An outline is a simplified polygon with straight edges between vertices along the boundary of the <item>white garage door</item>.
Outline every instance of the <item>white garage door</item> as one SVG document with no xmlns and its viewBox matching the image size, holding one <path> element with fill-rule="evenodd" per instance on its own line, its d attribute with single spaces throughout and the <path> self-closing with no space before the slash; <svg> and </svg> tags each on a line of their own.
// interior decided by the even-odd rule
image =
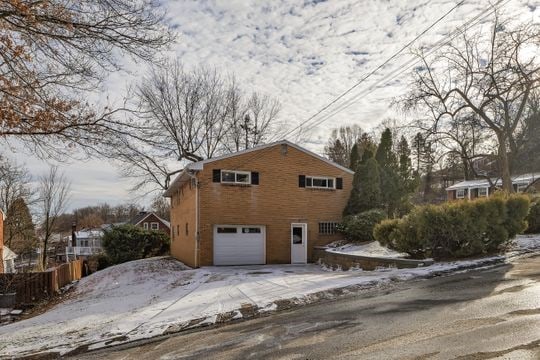
<svg viewBox="0 0 540 360">
<path fill-rule="evenodd" d="M 213 243 L 214 249 L 214 265 L 244 265 L 265 264 L 265 230 L 264 226 L 260 226 L 244 225 L 240 226 L 234 225 L 218 225 L 214 227 L 214 239 Z"/>
</svg>

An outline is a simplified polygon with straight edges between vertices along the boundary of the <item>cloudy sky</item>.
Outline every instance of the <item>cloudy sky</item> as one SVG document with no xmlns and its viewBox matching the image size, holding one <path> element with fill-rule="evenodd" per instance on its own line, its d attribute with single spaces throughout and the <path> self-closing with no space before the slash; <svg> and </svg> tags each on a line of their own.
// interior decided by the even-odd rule
<svg viewBox="0 0 540 360">
<path fill-rule="evenodd" d="M 241 0 L 161 0 L 161 5 L 167 8 L 167 22 L 180 35 L 169 55 L 176 56 L 189 68 L 200 64 L 217 68 L 224 73 L 234 73 L 246 90 L 254 90 L 279 98 L 283 107 L 281 117 L 292 128 L 304 123 L 319 109 L 360 80 L 461 1 L 439 0 L 294 0 L 253 1 Z M 409 71 L 415 65 L 407 62 L 413 57 L 406 51 L 352 91 L 344 100 L 348 106 L 341 112 L 340 102 L 326 113 L 336 113 L 313 129 L 304 145 L 319 153 L 330 129 L 345 124 L 358 124 L 368 131 L 386 118 L 402 116 L 391 107 L 392 100 L 406 89 Z M 129 182 L 121 178 L 113 165 L 101 160 L 60 164 L 73 185 L 72 208 L 106 202 L 113 204 L 131 200 L 134 196 L 128 192 Z M 445 38 L 458 27 L 479 14 L 488 14 L 488 0 L 468 0 L 427 33 L 414 47 L 429 46 Z M 101 93 L 103 97 L 121 98 L 127 84 L 143 75 L 144 67 L 127 64 L 125 72 L 112 74 Z M 502 10 L 505 15 L 515 15 L 536 21 L 540 20 L 540 0 L 506 0 Z M 18 150 L 12 156 L 29 167 L 33 175 L 47 171 L 47 163 Z M 319 120 L 304 124 L 309 128 Z"/>
</svg>

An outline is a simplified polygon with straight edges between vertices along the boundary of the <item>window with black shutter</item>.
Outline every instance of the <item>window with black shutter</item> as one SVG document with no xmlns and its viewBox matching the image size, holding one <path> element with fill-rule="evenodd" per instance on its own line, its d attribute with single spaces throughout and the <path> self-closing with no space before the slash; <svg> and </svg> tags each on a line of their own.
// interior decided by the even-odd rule
<svg viewBox="0 0 540 360">
<path fill-rule="evenodd" d="M 251 184 L 254 185 L 259 185 L 259 172 L 251 172 Z"/>
<path fill-rule="evenodd" d="M 221 182 L 221 170 L 219 169 L 213 169 L 213 182 L 217 182 L 217 183 Z"/>
<path fill-rule="evenodd" d="M 306 176 L 304 175 L 299 175 L 299 187 L 306 187 Z"/>
</svg>

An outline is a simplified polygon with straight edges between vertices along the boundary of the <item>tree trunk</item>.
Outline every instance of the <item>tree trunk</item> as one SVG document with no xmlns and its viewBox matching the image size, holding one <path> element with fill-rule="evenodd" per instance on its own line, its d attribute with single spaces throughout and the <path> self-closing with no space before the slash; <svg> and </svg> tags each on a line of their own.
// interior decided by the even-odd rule
<svg viewBox="0 0 540 360">
<path fill-rule="evenodd" d="M 471 175 L 471 171 L 469 165 L 469 161 L 466 157 L 462 156 L 461 158 L 463 167 L 463 170 L 464 180 L 470 180 L 472 179 Z"/>
<path fill-rule="evenodd" d="M 510 167 L 507 148 L 506 141 L 504 134 L 497 133 L 497 136 L 499 144 L 498 156 L 499 164 L 500 171 L 502 180 L 502 186 L 503 190 L 510 193 L 514 192 L 510 171 Z"/>
</svg>

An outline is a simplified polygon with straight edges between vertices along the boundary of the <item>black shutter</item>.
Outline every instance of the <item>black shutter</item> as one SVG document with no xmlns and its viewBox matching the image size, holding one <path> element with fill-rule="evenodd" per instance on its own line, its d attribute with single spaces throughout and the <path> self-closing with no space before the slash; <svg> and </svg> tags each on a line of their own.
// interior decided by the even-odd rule
<svg viewBox="0 0 540 360">
<path fill-rule="evenodd" d="M 217 182 L 217 183 L 221 182 L 221 170 L 219 169 L 213 169 L 213 182 Z"/>
<path fill-rule="evenodd" d="M 336 189 L 343 189 L 343 178 L 336 178 Z"/>
<path fill-rule="evenodd" d="M 259 172 L 251 172 L 251 184 L 254 185 L 259 185 Z"/>
<path fill-rule="evenodd" d="M 304 187 L 305 189 L 306 183 L 306 179 L 305 175 L 299 175 L 299 187 Z"/>
</svg>

